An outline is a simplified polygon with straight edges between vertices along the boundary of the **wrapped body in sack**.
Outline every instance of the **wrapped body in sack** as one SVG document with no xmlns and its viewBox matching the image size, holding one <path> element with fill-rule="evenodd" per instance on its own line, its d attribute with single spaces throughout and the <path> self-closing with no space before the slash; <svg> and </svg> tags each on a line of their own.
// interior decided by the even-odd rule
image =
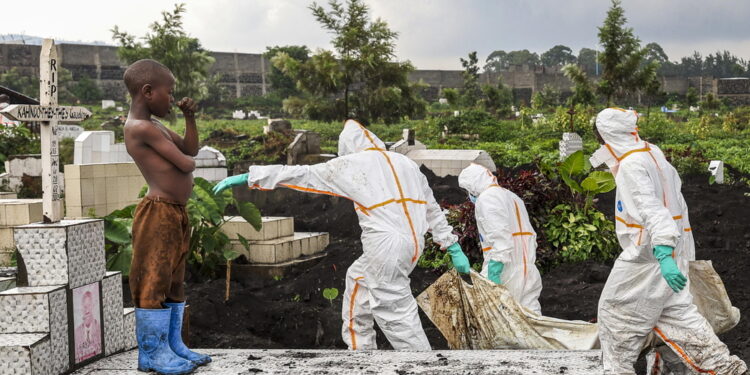
<svg viewBox="0 0 750 375">
<path fill-rule="evenodd" d="M 445 337 L 451 349 L 474 350 L 509 349 L 572 350 L 599 349 L 598 326 L 594 323 L 566 320 L 538 315 L 518 303 L 504 286 L 495 284 L 475 272 L 471 274 L 471 284 L 464 282 L 455 270 L 447 272 L 416 298 L 418 304 Z M 692 261 L 690 265 L 690 286 L 695 305 L 717 334 L 724 333 L 736 326 L 740 318 L 739 310 L 732 306 L 721 279 L 712 266 L 710 261 Z M 651 336 L 644 350 L 661 342 L 656 336 Z"/>
</svg>

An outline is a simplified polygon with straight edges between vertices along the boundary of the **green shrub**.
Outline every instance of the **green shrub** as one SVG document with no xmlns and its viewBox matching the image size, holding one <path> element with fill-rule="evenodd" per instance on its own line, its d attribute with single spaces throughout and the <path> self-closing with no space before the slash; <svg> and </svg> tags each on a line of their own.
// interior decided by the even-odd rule
<svg viewBox="0 0 750 375">
<path fill-rule="evenodd" d="M 607 261 L 614 258 L 619 253 L 619 246 L 617 242 L 613 221 L 607 219 L 603 213 L 595 209 L 584 210 L 568 204 L 562 204 L 553 208 L 547 216 L 543 229 L 545 235 L 552 252 L 556 253 L 557 263 L 576 262 L 587 260 Z"/>
</svg>

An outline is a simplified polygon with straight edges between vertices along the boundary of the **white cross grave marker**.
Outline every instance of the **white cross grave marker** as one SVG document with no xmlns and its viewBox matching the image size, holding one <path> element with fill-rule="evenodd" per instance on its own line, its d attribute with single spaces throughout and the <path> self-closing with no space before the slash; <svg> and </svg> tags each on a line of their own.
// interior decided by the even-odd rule
<svg viewBox="0 0 750 375">
<path fill-rule="evenodd" d="M 1 111 L 3 115 L 16 121 L 41 122 L 42 187 L 43 191 L 43 208 L 44 222 L 49 223 L 59 222 L 62 218 L 62 207 L 60 203 L 59 152 L 57 130 L 57 123 L 78 123 L 88 118 L 92 113 L 84 107 L 58 106 L 58 73 L 59 65 L 54 40 L 50 39 L 44 39 L 41 50 L 40 59 L 40 105 L 11 105 Z"/>
</svg>

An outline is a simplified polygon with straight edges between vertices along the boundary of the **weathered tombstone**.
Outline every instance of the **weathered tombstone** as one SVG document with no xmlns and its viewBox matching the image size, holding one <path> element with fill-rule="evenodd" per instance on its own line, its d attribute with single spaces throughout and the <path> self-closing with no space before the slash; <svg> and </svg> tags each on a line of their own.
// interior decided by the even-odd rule
<svg viewBox="0 0 750 375">
<path fill-rule="evenodd" d="M 283 119 L 268 119 L 268 125 L 264 127 L 264 134 L 268 134 L 272 132 L 277 132 L 292 131 L 292 125 L 290 121 Z"/>
<path fill-rule="evenodd" d="M 723 161 L 717 160 L 711 160 L 708 169 L 712 176 L 715 183 L 722 184 L 724 183 L 724 172 L 723 174 L 724 165 Z"/>
<path fill-rule="evenodd" d="M 559 150 L 560 160 L 565 160 L 569 156 L 574 153 L 583 149 L 583 142 L 581 137 L 576 133 L 563 133 L 562 139 L 559 143 Z"/>
<path fill-rule="evenodd" d="M 115 101 L 113 100 L 102 100 L 102 109 L 114 108 L 116 105 Z"/>
<path fill-rule="evenodd" d="M 43 222 L 14 227 L 14 240 L 19 253 L 17 287 L 0 292 L 0 353 L 1 373 L 22 374 L 59 374 L 132 346 L 134 325 L 132 313 L 123 309 L 121 276 L 119 272 L 106 272 L 104 252 L 104 222 L 99 219 L 75 220 L 62 220 L 58 158 L 57 123 L 62 122 L 80 122 L 91 114 L 83 107 L 66 107 L 57 105 L 58 60 L 53 39 L 44 39 L 40 61 L 40 105 L 11 105 L 1 112 L 18 121 L 41 121 L 43 196 L 42 204 Z"/>
</svg>

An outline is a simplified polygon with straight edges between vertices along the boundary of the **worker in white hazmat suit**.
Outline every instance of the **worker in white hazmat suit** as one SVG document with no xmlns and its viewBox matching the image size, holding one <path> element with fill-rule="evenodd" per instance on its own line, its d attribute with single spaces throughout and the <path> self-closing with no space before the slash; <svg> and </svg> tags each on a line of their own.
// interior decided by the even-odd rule
<svg viewBox="0 0 750 375">
<path fill-rule="evenodd" d="M 591 158 L 592 165 L 596 166 L 606 163 L 614 174 L 617 187 L 615 209 L 617 238 L 623 250 L 615 263 L 599 301 L 598 319 L 605 374 L 634 374 L 633 366 L 649 335 L 653 334 L 664 343 L 682 363 L 696 373 L 731 375 L 744 373 L 747 369 L 745 363 L 737 357 L 730 354 L 726 346 L 718 338 L 692 302 L 687 275 L 689 261 L 696 257 L 686 203 L 681 193 L 681 181 L 676 171 L 666 159 L 659 148 L 642 140 L 637 132 L 637 114 L 633 111 L 610 107 L 597 114 L 594 130 L 602 146 Z"/>
<path fill-rule="evenodd" d="M 537 244 L 535 232 L 531 224 L 523 201 L 514 193 L 498 185 L 496 178 L 487 168 L 477 164 L 471 164 L 460 173 L 458 178 L 459 186 L 468 191 L 470 198 L 475 204 L 475 216 L 480 237 L 484 260 L 481 274 L 498 284 L 504 285 L 519 304 L 541 316 L 541 309 L 538 299 L 542 289 L 540 273 L 535 265 Z"/>
<path fill-rule="evenodd" d="M 362 231 L 363 255 L 352 264 L 347 272 L 342 312 L 343 323 L 342 332 L 343 339 L 350 349 L 377 349 L 373 318 L 396 350 L 431 350 L 419 318 L 417 304 L 411 292 L 409 276 L 422 252 L 425 240 L 424 235 L 430 230 L 433 239 L 451 254 L 454 265 L 460 273 L 469 273 L 469 262 L 457 242 L 457 238 L 436 201 L 425 177 L 413 161 L 401 154 L 386 151 L 384 143 L 357 121 L 347 120 L 339 137 L 339 157 L 326 163 L 309 166 L 251 166 L 247 174 L 230 177 L 219 183 L 215 190 L 220 191 L 228 187 L 247 184 L 252 189 L 273 189 L 280 187 L 345 198 L 353 201 Z"/>
</svg>

